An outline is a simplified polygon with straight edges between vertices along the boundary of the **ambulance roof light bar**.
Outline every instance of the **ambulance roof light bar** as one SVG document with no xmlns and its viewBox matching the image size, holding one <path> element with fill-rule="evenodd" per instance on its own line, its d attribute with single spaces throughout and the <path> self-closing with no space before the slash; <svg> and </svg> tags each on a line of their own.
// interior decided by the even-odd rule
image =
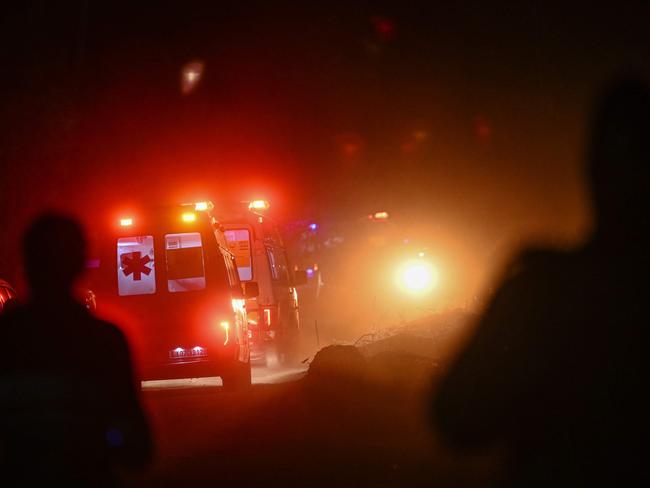
<svg viewBox="0 0 650 488">
<path fill-rule="evenodd" d="M 212 202 L 206 201 L 199 201 L 194 204 L 195 211 L 206 211 L 210 210 L 214 208 Z"/>
<path fill-rule="evenodd" d="M 214 207 L 213 203 L 210 201 L 206 200 L 204 201 L 189 202 L 187 203 L 181 203 L 181 206 L 186 207 L 191 207 L 196 211 L 208 211 L 213 209 Z"/>
<path fill-rule="evenodd" d="M 388 212 L 382 211 L 380 211 L 368 216 L 370 220 L 380 221 L 384 221 L 388 220 L 389 216 Z"/>
<path fill-rule="evenodd" d="M 267 210 L 271 207 L 270 206 L 269 202 L 265 200 L 252 200 L 249 204 L 248 208 L 251 210 Z"/>
</svg>

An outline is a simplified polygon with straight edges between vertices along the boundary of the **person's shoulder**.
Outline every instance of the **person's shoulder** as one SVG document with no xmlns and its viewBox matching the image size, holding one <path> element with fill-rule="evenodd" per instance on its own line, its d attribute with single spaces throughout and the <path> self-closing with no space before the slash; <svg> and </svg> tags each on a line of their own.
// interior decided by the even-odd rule
<svg viewBox="0 0 650 488">
<path fill-rule="evenodd" d="M 523 250 L 516 255 L 509 264 L 506 273 L 509 278 L 515 278 L 532 274 L 547 274 L 566 269 L 566 267 L 577 260 L 577 251 L 551 248 L 537 247 L 531 247 Z"/>
<path fill-rule="evenodd" d="M 541 290 L 545 290 L 554 283 L 563 281 L 563 277 L 569 273 L 576 259 L 574 252 L 551 248 L 537 247 L 528 247 L 515 254 L 501 269 L 500 277 L 496 282 L 500 284 L 494 291 L 494 296 L 508 297 L 514 295 L 518 301 L 523 296 L 537 296 Z"/>
<path fill-rule="evenodd" d="M 95 317 L 91 317 L 94 323 L 94 328 L 97 334 L 100 335 L 103 341 L 116 346 L 122 346 L 127 344 L 126 336 L 121 329 L 112 323 Z"/>
<path fill-rule="evenodd" d="M 32 312 L 31 307 L 24 305 L 19 305 L 11 309 L 4 311 L 4 313 L 0 314 L 0 330 L 6 330 L 12 326 L 28 320 Z"/>
</svg>

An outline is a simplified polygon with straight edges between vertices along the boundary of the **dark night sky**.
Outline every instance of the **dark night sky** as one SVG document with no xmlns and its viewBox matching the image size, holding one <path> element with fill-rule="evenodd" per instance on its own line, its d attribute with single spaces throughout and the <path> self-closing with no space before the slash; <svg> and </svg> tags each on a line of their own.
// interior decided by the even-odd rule
<svg viewBox="0 0 650 488">
<path fill-rule="evenodd" d="M 607 8 L 588 3 L 570 8 L 548 2 L 448 2 L 433 7 L 432 2 L 340 2 L 333 4 L 310 2 L 214 2 L 210 5 L 190 2 L 77 2 L 56 5 L 42 1 L 6 9 L 0 25 L 3 67 L 0 158 L 3 241 L 0 245 L 0 276 L 14 274 L 12 243 L 30 215 L 47 205 L 77 208 L 83 216 L 130 200 L 191 198 L 201 192 L 241 199 L 260 193 L 270 195 L 285 218 L 344 218 L 384 207 L 413 222 L 425 221 L 471 243 L 468 252 L 491 249 L 505 239 L 530 232 L 574 240 L 586 229 L 588 212 L 581 176 L 585 124 L 592 99 L 608 78 L 630 68 L 649 70 L 648 2 L 626 2 Z M 180 91 L 180 68 L 192 59 L 205 62 L 205 77 L 194 92 L 184 97 Z"/>
</svg>

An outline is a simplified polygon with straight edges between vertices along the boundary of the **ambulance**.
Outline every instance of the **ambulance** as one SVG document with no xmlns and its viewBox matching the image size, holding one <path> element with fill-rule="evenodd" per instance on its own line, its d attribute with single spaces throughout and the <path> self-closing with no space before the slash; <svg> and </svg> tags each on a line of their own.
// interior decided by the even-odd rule
<svg viewBox="0 0 650 488">
<path fill-rule="evenodd" d="M 222 226 L 211 213 L 212 206 L 208 201 L 199 203 L 142 210 L 123 215 L 111 222 L 89 266 L 89 287 L 94 294 L 94 312 L 123 328 L 132 346 L 137 368 L 143 380 L 221 376 L 225 388 L 236 389 L 251 385 L 250 346 L 245 300 L 257 296 L 257 285 L 253 282 L 242 285 L 236 268 L 234 255 L 229 249 Z"/>
<path fill-rule="evenodd" d="M 244 283 L 257 283 L 258 296 L 247 299 L 246 305 L 248 313 L 249 331 L 252 340 L 253 358 L 256 363 L 271 366 L 279 365 L 298 360 L 300 326 L 297 287 L 306 283 L 307 279 L 305 271 L 294 271 L 291 265 L 277 224 L 269 215 L 270 204 L 262 199 L 249 202 L 245 210 L 226 217 L 223 224 L 228 245 L 235 258 L 239 279 Z"/>
</svg>

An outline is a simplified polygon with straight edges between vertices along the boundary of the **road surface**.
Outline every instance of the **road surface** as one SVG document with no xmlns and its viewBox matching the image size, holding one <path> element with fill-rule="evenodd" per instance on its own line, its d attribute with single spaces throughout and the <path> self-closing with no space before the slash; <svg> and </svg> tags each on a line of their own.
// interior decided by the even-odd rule
<svg viewBox="0 0 650 488">
<path fill-rule="evenodd" d="M 298 380 L 306 374 L 308 367 L 306 364 L 304 367 L 282 368 L 252 367 L 252 374 L 252 382 L 254 385 L 277 384 Z M 152 391 L 172 389 L 178 389 L 212 387 L 222 386 L 222 380 L 218 377 L 207 377 L 205 378 L 191 378 L 185 379 L 163 380 L 146 381 L 142 382 L 142 387 L 144 391 Z"/>
</svg>

